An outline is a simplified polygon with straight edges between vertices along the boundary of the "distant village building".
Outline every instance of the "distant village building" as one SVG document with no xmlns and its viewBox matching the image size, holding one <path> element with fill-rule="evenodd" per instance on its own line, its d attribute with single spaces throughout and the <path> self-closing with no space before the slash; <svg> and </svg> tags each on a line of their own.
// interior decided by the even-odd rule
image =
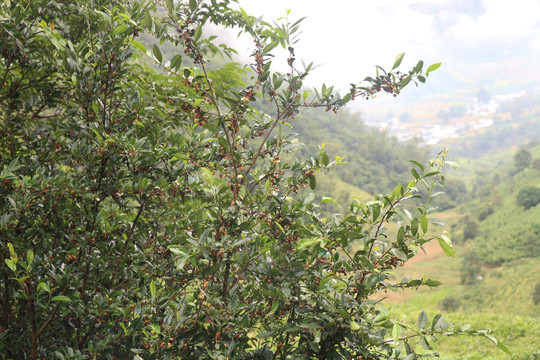
<svg viewBox="0 0 540 360">
<path fill-rule="evenodd" d="M 434 145 L 445 139 L 454 138 L 471 131 L 475 131 L 493 126 L 494 122 L 493 116 L 497 111 L 502 103 L 509 102 L 524 95 L 524 91 L 517 93 L 484 97 L 482 101 L 477 98 L 472 99 L 471 103 L 467 106 L 466 115 L 458 118 L 453 118 L 443 124 L 436 123 L 429 125 L 422 124 L 422 128 L 420 129 L 409 121 L 400 123 L 400 119 L 394 116 L 386 120 L 368 123 L 368 125 L 375 127 L 382 131 L 386 131 L 390 134 L 397 137 L 398 141 L 406 141 L 415 137 L 421 137 L 427 145 Z"/>
</svg>

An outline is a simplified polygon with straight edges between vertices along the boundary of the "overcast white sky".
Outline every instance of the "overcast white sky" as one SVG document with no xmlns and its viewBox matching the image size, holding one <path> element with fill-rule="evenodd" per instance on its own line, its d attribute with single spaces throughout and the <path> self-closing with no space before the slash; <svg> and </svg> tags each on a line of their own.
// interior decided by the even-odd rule
<svg viewBox="0 0 540 360">
<path fill-rule="evenodd" d="M 520 64 L 525 72 L 535 68 L 539 79 L 540 71 L 535 66 L 540 63 L 540 0 L 326 0 L 239 0 L 242 8 L 256 16 L 263 16 L 267 22 L 285 15 L 285 9 L 291 9 L 290 18 L 294 20 L 306 16 L 302 26 L 301 40 L 296 47 L 297 56 L 307 62 L 312 61 L 322 66 L 311 76 L 313 82 L 329 81 L 342 88 L 347 88 L 347 83 L 360 81 L 364 76 L 373 75 L 375 64 L 390 68 L 397 53 L 406 52 L 403 68 L 413 65 L 421 58 L 427 64 L 442 62 L 441 75 L 435 73 L 431 76 L 447 82 L 449 77 L 465 80 L 471 74 L 476 78 L 470 87 L 484 86 L 503 72 L 506 66 Z"/>
</svg>

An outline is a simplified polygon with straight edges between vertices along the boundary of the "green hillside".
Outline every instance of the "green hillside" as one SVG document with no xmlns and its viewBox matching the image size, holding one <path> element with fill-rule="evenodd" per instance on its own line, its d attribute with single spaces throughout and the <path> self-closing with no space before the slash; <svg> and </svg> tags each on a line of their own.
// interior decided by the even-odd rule
<svg viewBox="0 0 540 360">
<path fill-rule="evenodd" d="M 501 153 L 494 164 L 492 158 L 464 161 L 465 165 L 458 171 L 470 189 L 460 206 L 439 215 L 449 220 L 452 238 L 459 244 L 456 248 L 457 260 L 445 257 L 436 247 L 428 249 L 428 255 L 413 263 L 411 267 L 401 268 L 396 277 L 425 275 L 442 281 L 443 285 L 433 289 L 422 289 L 416 293 L 390 293 L 386 301 L 394 303 L 393 310 L 396 316 L 411 320 L 423 309 L 434 313 L 444 311 L 448 320 L 456 324 L 471 324 L 473 328 L 487 328 L 513 352 L 512 359 L 538 359 L 540 355 L 540 270 L 539 262 L 540 250 L 540 204 L 527 209 L 518 203 L 518 195 L 521 189 L 532 186 L 540 186 L 540 170 L 534 167 L 540 155 L 540 145 L 527 150 L 531 155 L 531 160 L 525 169 L 517 170 L 514 158 L 515 152 Z M 443 338 L 436 349 L 445 355 L 441 359 L 506 359 L 510 358 L 482 339 L 472 338 Z"/>
</svg>

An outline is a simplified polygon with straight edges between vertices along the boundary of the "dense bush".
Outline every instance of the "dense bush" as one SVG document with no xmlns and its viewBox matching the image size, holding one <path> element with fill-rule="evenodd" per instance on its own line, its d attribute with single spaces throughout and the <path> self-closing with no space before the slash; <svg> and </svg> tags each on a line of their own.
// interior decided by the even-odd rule
<svg viewBox="0 0 540 360">
<path fill-rule="evenodd" d="M 322 217 L 313 193 L 295 194 L 304 188 L 316 189 L 316 174 L 341 164 L 341 158 L 330 159 L 323 147 L 317 155 L 295 161 L 287 160 L 300 144 L 282 130 L 305 107 L 322 107 L 334 112 L 354 98 L 369 97 L 381 91 L 397 95 L 410 80 L 424 82 L 437 63 L 424 70 L 422 61 L 406 74 L 395 71 L 403 56 L 399 55 L 389 73 L 382 71 L 342 97 L 326 86 L 310 93 L 301 86 L 312 67 L 296 68 L 294 46 L 299 22 L 270 25 L 234 9 L 230 1 L 69 1 L 5 1 L 0 7 L 0 54 L 0 156 L 1 162 L 0 233 L 1 265 L 0 348 L 4 359 L 129 359 L 318 359 L 420 359 L 417 346 L 430 350 L 429 342 L 437 334 L 474 334 L 488 337 L 507 350 L 485 332 L 455 329 L 438 314 L 429 324 L 426 312 L 421 312 L 416 326 L 404 324 L 370 296 L 385 290 L 439 285 L 429 278 L 394 280 L 393 270 L 411 258 L 424 243 L 436 239 L 448 255 L 455 256 L 448 237 L 428 233 L 429 196 L 422 199 L 417 190 L 424 188 L 428 196 L 441 183 L 446 151 L 426 165 L 414 161 L 413 180 L 368 203 L 353 202 L 345 216 Z M 209 23 L 222 27 L 236 27 L 253 38 L 252 64 L 246 67 L 228 60 L 235 52 L 202 32 Z M 286 73 L 275 72 L 271 62 L 278 46 L 288 54 Z M 256 110 L 253 103 L 263 98 L 275 106 L 274 118 Z M 388 236 L 387 224 L 399 214 L 402 219 L 395 237 Z M 144 31 L 156 40 L 148 50 L 138 39 Z M 161 52 L 161 42 L 177 50 L 170 56 Z M 401 205 L 409 200 L 418 211 L 407 213 Z"/>
<path fill-rule="evenodd" d="M 526 209 L 533 207 L 540 203 L 540 187 L 536 186 L 526 186 L 520 190 L 517 196 L 517 201 L 518 205 L 522 206 Z"/>
<path fill-rule="evenodd" d="M 476 221 L 468 219 L 467 221 L 466 219 L 465 225 L 463 229 L 463 240 L 464 242 L 470 239 L 474 239 L 477 236 L 478 232 L 478 224 Z"/>
<path fill-rule="evenodd" d="M 462 305 L 460 300 L 452 296 L 446 296 L 439 304 L 439 306 L 442 310 L 447 311 L 457 311 Z"/>
<path fill-rule="evenodd" d="M 525 148 L 520 148 L 516 153 L 514 156 L 514 163 L 515 167 L 518 171 L 522 171 L 523 169 L 528 168 L 531 164 L 532 159 L 532 155 L 530 151 Z"/>
</svg>

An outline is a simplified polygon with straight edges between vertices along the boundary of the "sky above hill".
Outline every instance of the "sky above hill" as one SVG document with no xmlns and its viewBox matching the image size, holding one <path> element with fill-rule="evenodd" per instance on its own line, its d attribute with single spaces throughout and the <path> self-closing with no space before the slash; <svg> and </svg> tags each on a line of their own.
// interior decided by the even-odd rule
<svg viewBox="0 0 540 360">
<path fill-rule="evenodd" d="M 402 67 L 413 66 L 420 58 L 427 64 L 442 62 L 440 74 L 435 72 L 426 86 L 427 91 L 445 92 L 452 91 L 452 86 L 469 86 L 473 88 L 496 86 L 501 82 L 526 82 L 530 79 L 540 80 L 540 72 L 537 68 L 540 58 L 540 1 L 536 0 L 336 0 L 276 0 L 270 1 L 240 0 L 240 6 L 247 12 L 270 21 L 286 15 L 285 9 L 291 9 L 289 17 L 293 21 L 305 16 L 302 26 L 302 34 L 296 48 L 297 57 L 321 65 L 311 77 L 313 84 L 329 79 L 340 88 L 346 89 L 349 82 L 357 82 L 367 75 L 373 75 L 375 64 L 390 68 L 396 55 L 401 52 L 407 52 Z"/>
</svg>

